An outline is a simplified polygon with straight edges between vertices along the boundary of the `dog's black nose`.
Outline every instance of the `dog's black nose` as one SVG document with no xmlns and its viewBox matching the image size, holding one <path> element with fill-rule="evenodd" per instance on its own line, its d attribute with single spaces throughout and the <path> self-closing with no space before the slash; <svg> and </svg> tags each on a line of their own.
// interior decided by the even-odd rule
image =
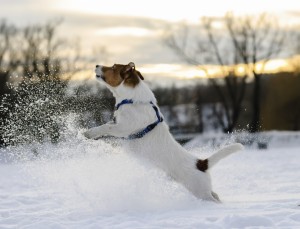
<svg viewBox="0 0 300 229">
<path fill-rule="evenodd" d="M 96 68 L 100 67 L 98 66 L 100 65 L 96 65 Z"/>
</svg>

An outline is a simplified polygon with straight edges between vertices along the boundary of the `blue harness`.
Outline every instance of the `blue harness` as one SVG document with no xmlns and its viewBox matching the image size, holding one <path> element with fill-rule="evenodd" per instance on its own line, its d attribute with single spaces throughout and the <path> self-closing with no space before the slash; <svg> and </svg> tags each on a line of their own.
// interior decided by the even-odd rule
<svg viewBox="0 0 300 229">
<path fill-rule="evenodd" d="M 163 119 L 161 115 L 159 113 L 157 106 L 154 105 L 153 102 L 149 102 L 154 110 L 156 114 L 157 120 L 153 123 L 152 123 L 147 126 L 142 130 L 136 133 L 130 135 L 126 138 L 123 138 L 129 140 L 141 138 L 143 137 L 152 130 L 161 122 L 163 121 Z M 125 99 L 116 105 L 116 109 L 117 111 L 120 107 L 121 106 L 127 104 L 132 104 L 134 103 L 132 99 Z"/>
</svg>

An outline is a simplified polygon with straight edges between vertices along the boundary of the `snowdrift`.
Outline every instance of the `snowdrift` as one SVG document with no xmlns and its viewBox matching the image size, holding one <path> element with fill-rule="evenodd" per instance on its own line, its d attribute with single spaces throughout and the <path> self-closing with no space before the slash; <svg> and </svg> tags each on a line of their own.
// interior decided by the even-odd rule
<svg viewBox="0 0 300 229">
<path fill-rule="evenodd" d="M 277 228 L 300 228 L 299 202 L 300 196 L 300 147 L 295 145 L 281 144 L 281 148 L 270 147 L 262 151 L 255 148 L 249 148 L 245 151 L 225 159 L 211 170 L 214 188 L 224 203 L 217 204 L 199 200 L 161 171 L 145 161 L 136 158 L 115 142 L 86 140 L 77 135 L 67 141 L 56 144 L 43 144 L 38 146 L 28 145 L 14 148 L 10 151 L 0 149 L 0 228 Z M 196 139 L 191 143 L 198 146 L 188 146 L 193 153 L 197 154 L 201 157 L 205 157 L 213 153 L 213 147 L 203 144 Z"/>
</svg>

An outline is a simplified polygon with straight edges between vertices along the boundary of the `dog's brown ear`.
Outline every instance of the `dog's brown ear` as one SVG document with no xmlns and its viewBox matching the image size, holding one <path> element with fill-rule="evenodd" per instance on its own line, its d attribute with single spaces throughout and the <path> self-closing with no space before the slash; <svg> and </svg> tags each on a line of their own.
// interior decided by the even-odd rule
<svg viewBox="0 0 300 229">
<path fill-rule="evenodd" d="M 141 80 L 144 80 L 144 78 L 140 72 L 136 70 L 137 75 L 138 75 Z"/>
<path fill-rule="evenodd" d="M 135 64 L 132 62 L 129 63 L 129 64 L 125 66 L 124 72 L 125 74 L 130 72 L 134 70 L 135 68 Z"/>
<path fill-rule="evenodd" d="M 134 72 L 138 73 L 137 74 L 141 80 L 144 80 L 144 78 L 140 72 L 136 70 L 135 69 L 135 64 L 132 62 L 130 62 L 126 67 L 125 69 L 125 73 L 127 73 L 131 71 Z"/>
</svg>

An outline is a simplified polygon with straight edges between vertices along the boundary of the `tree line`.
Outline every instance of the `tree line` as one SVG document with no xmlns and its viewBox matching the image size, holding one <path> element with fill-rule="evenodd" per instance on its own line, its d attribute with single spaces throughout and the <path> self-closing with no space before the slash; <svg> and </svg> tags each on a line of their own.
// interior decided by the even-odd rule
<svg viewBox="0 0 300 229">
<path fill-rule="evenodd" d="M 242 110 L 241 106 L 244 99 L 246 84 L 251 80 L 253 84 L 251 105 L 252 115 L 248 130 L 251 132 L 256 132 L 260 130 L 261 108 L 261 96 L 262 92 L 261 83 L 266 65 L 271 58 L 276 58 L 279 54 L 284 52 L 290 55 L 300 55 L 299 45 L 300 37 L 298 32 L 293 29 L 280 25 L 276 17 L 264 13 L 257 16 L 236 16 L 231 13 L 227 13 L 223 18 L 210 18 L 204 17 L 196 28 L 191 28 L 184 24 L 174 29 L 169 30 L 165 37 L 165 44 L 173 50 L 175 54 L 188 64 L 194 65 L 203 70 L 209 78 L 210 83 L 218 95 L 223 107 L 221 113 L 215 110 L 215 114 L 218 118 L 220 124 L 225 132 L 231 132 L 235 128 Z M 221 81 L 211 77 L 208 65 L 216 65 L 220 66 L 223 77 Z M 243 76 L 236 76 L 236 66 L 241 64 L 244 66 L 243 72 Z M 299 61 L 294 61 L 293 66 L 294 70 L 299 69 Z M 226 118 L 227 122 L 225 124 L 222 118 L 223 114 Z M 220 85 L 225 85 L 222 90 Z M 293 43 L 292 47 L 288 46 Z"/>
</svg>

